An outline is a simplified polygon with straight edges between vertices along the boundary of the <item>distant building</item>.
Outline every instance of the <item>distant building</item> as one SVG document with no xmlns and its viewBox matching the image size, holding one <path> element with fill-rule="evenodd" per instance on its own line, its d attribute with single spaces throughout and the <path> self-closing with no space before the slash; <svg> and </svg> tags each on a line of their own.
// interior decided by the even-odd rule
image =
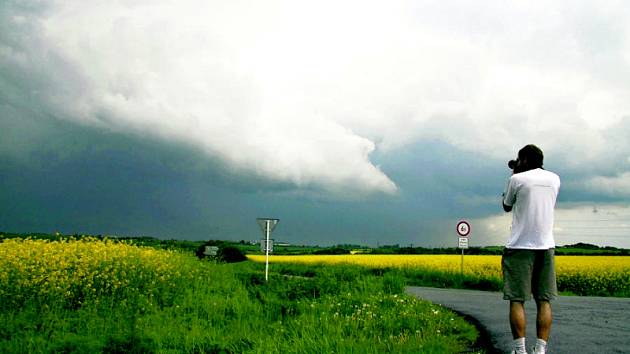
<svg viewBox="0 0 630 354">
<path fill-rule="evenodd" d="M 291 244 L 287 242 L 277 241 L 275 241 L 273 242 L 274 246 L 279 246 L 286 247 L 291 246 Z M 251 241 L 252 246 L 253 245 L 257 245 L 261 244 L 262 241 Z"/>
</svg>

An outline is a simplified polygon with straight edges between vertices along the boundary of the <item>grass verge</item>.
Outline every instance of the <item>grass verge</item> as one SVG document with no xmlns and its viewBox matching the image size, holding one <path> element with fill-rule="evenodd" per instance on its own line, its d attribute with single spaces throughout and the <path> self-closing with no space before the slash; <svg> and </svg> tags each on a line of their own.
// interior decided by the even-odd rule
<svg viewBox="0 0 630 354">
<path fill-rule="evenodd" d="M 155 251 L 145 254 L 127 246 L 101 244 L 102 241 L 80 241 L 100 252 L 84 252 L 78 261 L 77 252 L 84 250 L 72 242 L 38 245 L 32 243 L 14 244 L 15 249 L 7 253 L 6 244 L 0 243 L 0 249 L 6 256 L 0 263 L 5 276 L 0 277 L 0 299 L 4 305 L 0 307 L 0 352 L 23 353 L 49 353 L 53 352 L 154 353 L 371 353 L 394 352 L 453 353 L 473 350 L 478 334 L 474 327 L 450 311 L 403 294 L 405 280 L 400 274 L 375 272 L 359 266 L 325 266 L 275 265 L 268 282 L 264 281 L 264 265 L 256 263 L 220 264 L 199 261 L 193 257 L 175 252 Z M 18 247 L 45 246 L 48 253 Z M 108 253 L 109 247 L 121 247 L 114 253 Z"/>
</svg>

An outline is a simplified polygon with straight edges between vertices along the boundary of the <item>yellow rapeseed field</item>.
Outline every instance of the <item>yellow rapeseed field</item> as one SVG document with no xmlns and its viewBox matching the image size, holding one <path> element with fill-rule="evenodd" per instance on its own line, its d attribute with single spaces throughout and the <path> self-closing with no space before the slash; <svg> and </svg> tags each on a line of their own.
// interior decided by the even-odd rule
<svg viewBox="0 0 630 354">
<path fill-rule="evenodd" d="M 357 254 L 355 255 L 296 255 L 292 256 L 276 255 L 270 257 L 270 262 L 277 263 L 327 264 L 348 264 L 382 268 L 396 267 L 397 268 L 419 268 L 424 269 L 439 270 L 447 272 L 460 272 L 461 264 L 461 256 L 457 255 L 364 255 Z M 501 272 L 500 265 L 500 256 L 470 256 L 465 256 L 465 272 L 468 274 L 480 274 L 492 276 L 500 276 Z M 259 255 L 248 255 L 248 258 L 254 261 L 265 262 L 265 256 Z"/>
<path fill-rule="evenodd" d="M 597 294 L 601 295 L 630 293 L 630 257 L 624 256 L 556 256 L 556 266 L 559 289 L 580 294 Z M 370 267 L 415 269 L 419 271 L 426 270 L 442 272 L 449 274 L 459 274 L 461 266 L 461 255 L 360 255 L 305 255 L 293 256 L 275 255 L 270 257 L 271 263 L 332 264 L 350 264 Z M 487 255 L 465 255 L 464 260 L 464 275 L 481 278 L 496 279 L 501 279 L 501 256 Z M 249 259 L 259 262 L 265 262 L 265 256 L 259 255 L 248 255 Z"/>
<path fill-rule="evenodd" d="M 150 299 L 156 295 L 163 294 L 175 286 L 173 280 L 180 277 L 181 267 L 184 261 L 183 255 L 177 252 L 134 246 L 129 243 L 91 238 L 72 239 L 53 241 L 15 238 L 7 239 L 0 243 L 0 298 L 8 305 L 7 301 L 19 305 L 25 301 L 31 301 L 63 303 L 79 306 L 86 301 L 97 301 L 103 296 L 124 301 L 133 293 L 142 293 Z"/>
</svg>

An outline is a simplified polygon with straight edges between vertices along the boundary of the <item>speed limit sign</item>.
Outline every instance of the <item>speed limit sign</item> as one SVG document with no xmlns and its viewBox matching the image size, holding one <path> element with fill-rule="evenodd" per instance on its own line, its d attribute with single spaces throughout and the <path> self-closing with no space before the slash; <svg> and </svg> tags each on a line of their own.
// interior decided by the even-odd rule
<svg viewBox="0 0 630 354">
<path fill-rule="evenodd" d="M 469 233 L 470 235 L 471 229 L 470 224 L 466 221 L 462 220 L 457 223 L 457 232 L 460 237 L 468 237 Z"/>
<path fill-rule="evenodd" d="M 456 231 L 459 236 L 458 239 L 458 244 L 461 251 L 461 269 L 460 271 L 463 277 L 464 261 L 464 250 L 469 248 L 469 240 L 468 235 L 469 237 L 471 230 L 471 226 L 466 220 L 462 220 L 457 223 Z"/>
</svg>

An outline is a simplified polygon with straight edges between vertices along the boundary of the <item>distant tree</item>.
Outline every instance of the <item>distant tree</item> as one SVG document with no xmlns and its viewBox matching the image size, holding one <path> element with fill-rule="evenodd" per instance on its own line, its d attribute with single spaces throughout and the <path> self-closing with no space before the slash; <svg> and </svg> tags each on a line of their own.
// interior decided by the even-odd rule
<svg viewBox="0 0 630 354">
<path fill-rule="evenodd" d="M 576 244 L 567 246 L 565 247 L 572 248 L 576 248 L 585 249 L 596 250 L 600 248 L 599 246 L 581 242 Z"/>
<path fill-rule="evenodd" d="M 340 247 L 330 247 L 332 248 L 327 248 L 314 251 L 313 254 L 320 255 L 333 255 L 346 254 L 350 254 L 350 250 Z"/>
</svg>

